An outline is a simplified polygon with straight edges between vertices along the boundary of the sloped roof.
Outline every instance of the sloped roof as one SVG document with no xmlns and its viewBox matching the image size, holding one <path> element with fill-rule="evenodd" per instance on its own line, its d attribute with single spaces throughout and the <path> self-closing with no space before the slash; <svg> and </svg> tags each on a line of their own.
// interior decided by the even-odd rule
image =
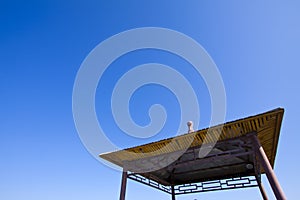
<svg viewBox="0 0 300 200">
<path fill-rule="evenodd" d="M 245 136 L 251 133 L 255 133 L 263 147 L 271 165 L 274 166 L 281 125 L 284 109 L 279 108 L 253 116 L 229 122 L 209 128 L 199 130 L 194 132 L 142 145 L 114 152 L 106 153 L 99 155 L 102 158 L 121 167 L 134 172 L 135 169 L 127 163 L 134 163 L 135 165 L 143 163 L 146 170 L 139 172 L 137 169 L 136 172 L 148 178 L 165 185 L 176 184 L 182 184 L 197 181 L 214 180 L 229 177 L 233 177 L 237 174 L 242 175 L 254 175 L 254 169 L 247 169 L 245 166 L 250 163 L 254 164 L 255 159 L 247 154 L 248 150 L 247 147 L 243 147 L 237 156 L 225 157 L 219 156 L 218 159 L 212 159 L 208 162 L 198 159 L 191 158 L 196 156 L 195 151 L 199 152 L 200 148 L 212 144 L 214 146 L 206 156 L 217 155 L 224 155 L 228 152 L 235 152 L 240 143 L 247 143 Z M 152 170 L 149 162 L 143 162 L 153 158 L 160 160 L 174 158 L 168 165 Z M 175 156 L 180 154 L 180 158 Z M 261 173 L 265 173 L 261 168 Z"/>
</svg>

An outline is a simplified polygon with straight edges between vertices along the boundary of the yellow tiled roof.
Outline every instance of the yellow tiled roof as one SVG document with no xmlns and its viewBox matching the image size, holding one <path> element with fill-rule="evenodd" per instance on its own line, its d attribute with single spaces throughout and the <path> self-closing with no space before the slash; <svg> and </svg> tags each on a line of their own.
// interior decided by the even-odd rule
<svg viewBox="0 0 300 200">
<path fill-rule="evenodd" d="M 284 110 L 283 108 L 278 108 L 264 113 L 233 121 L 223 124 L 182 135 L 134 147 L 114 152 L 106 153 L 99 155 L 102 158 L 123 168 L 124 162 L 136 160 L 178 151 L 187 149 L 187 147 L 193 147 L 200 146 L 205 143 L 212 143 L 245 135 L 248 133 L 256 132 L 268 158 L 272 166 L 274 165 L 281 124 L 283 116 Z"/>
</svg>

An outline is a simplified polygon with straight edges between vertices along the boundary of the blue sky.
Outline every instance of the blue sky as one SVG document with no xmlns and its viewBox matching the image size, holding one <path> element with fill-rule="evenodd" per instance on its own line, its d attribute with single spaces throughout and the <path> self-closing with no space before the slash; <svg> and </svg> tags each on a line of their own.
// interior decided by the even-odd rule
<svg viewBox="0 0 300 200">
<path fill-rule="evenodd" d="M 299 66 L 300 38 L 300 3 L 295 1 L 232 1 L 105 1 L 25 1 L 9 0 L 0 2 L 0 124 L 0 154 L 1 158 L 0 171 L 0 199 L 12 200 L 21 199 L 35 200 L 86 199 L 118 199 L 121 173 L 102 164 L 91 156 L 80 141 L 74 124 L 72 112 L 72 93 L 74 81 L 81 64 L 90 51 L 107 38 L 128 29 L 151 26 L 169 28 L 183 33 L 191 37 L 203 46 L 218 66 L 226 89 L 227 103 L 226 121 L 232 120 L 266 111 L 278 107 L 286 108 L 275 165 L 275 171 L 288 198 L 296 199 L 300 194 L 297 189 L 299 165 L 298 152 L 298 144 L 300 137 L 298 133 L 299 106 L 300 98 Z M 179 117 L 178 103 L 174 97 L 167 89 L 153 85 L 135 93 L 130 104 L 133 118 L 141 125 L 146 125 L 149 121 L 145 114 L 152 103 L 163 103 L 170 117 L 161 133 L 154 137 L 142 141 L 124 135 L 114 127 L 108 137 L 120 147 L 127 147 L 171 136 L 176 128 Z M 109 111 L 104 109 L 107 102 L 102 94 L 101 84 L 109 88 L 118 74 L 125 70 L 117 67 L 123 64 L 127 66 L 151 62 L 169 64 L 178 69 L 185 64 L 176 57 L 162 52 L 148 50 L 122 57 L 113 64 L 99 84 L 96 95 L 98 116 L 107 130 L 114 125 Z M 201 199 L 260 199 L 259 189 L 251 189 L 180 196 L 178 200 Z M 200 127 L 207 127 L 210 117 L 210 108 L 209 96 L 202 78 L 196 80 L 192 72 L 186 71 L 187 75 L 193 80 L 200 102 L 201 116 Z M 170 199 L 167 195 L 129 180 L 127 194 L 129 200 Z M 263 181 L 271 198 L 274 198 L 264 176 Z"/>
</svg>

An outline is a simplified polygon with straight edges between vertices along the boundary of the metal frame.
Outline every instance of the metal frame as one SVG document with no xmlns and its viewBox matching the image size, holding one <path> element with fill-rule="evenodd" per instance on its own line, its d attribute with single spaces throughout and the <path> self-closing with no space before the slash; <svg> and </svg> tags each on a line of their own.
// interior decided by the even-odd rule
<svg viewBox="0 0 300 200">
<path fill-rule="evenodd" d="M 201 182 L 178 185 L 176 185 L 166 186 L 149 179 L 146 178 L 138 174 L 132 173 L 128 173 L 127 178 L 138 182 L 143 184 L 154 188 L 160 190 L 169 194 L 178 195 L 182 194 L 195 193 L 212 191 L 221 190 L 225 190 L 241 188 L 252 187 L 257 187 L 258 185 L 256 177 L 252 176 L 244 177 L 238 177 L 219 180 Z"/>
<path fill-rule="evenodd" d="M 256 187 L 258 186 L 255 177 L 251 176 L 247 177 L 239 177 L 226 179 L 210 181 L 194 183 L 186 184 L 175 186 L 175 194 L 177 195 L 193 193 L 205 192 L 223 190 L 235 189 L 239 188 Z"/>
<path fill-rule="evenodd" d="M 167 193 L 172 194 L 172 190 L 171 186 L 167 186 L 159 183 L 155 181 L 144 177 L 138 174 L 134 173 L 128 173 L 127 178 L 129 178 L 130 179 L 146 185 L 162 191 Z"/>
<path fill-rule="evenodd" d="M 267 200 L 268 198 L 266 193 L 261 182 L 261 166 L 266 174 L 269 182 L 275 195 L 278 200 L 286 200 L 286 197 L 280 185 L 269 161 L 265 153 L 263 148 L 258 139 L 256 133 L 249 133 L 245 136 L 243 136 L 243 142 L 245 137 L 247 141 L 244 143 L 237 146 L 237 150 L 225 152 L 219 155 L 211 155 L 207 157 L 201 159 L 201 162 L 209 162 L 213 159 L 217 159 L 221 156 L 222 157 L 226 156 L 230 157 L 234 157 L 242 155 L 251 155 L 253 159 L 254 171 L 253 175 L 249 176 L 243 176 L 235 175 L 237 176 L 218 180 L 204 181 L 200 181 L 196 183 L 189 183 L 177 185 L 164 185 L 153 180 L 149 177 L 147 178 L 137 173 L 129 173 L 124 169 L 122 177 L 121 191 L 120 196 L 120 200 L 125 200 L 126 182 L 127 178 L 141 183 L 160 190 L 167 193 L 171 195 L 172 200 L 175 200 L 175 196 L 183 194 L 204 192 L 220 190 L 225 190 L 241 188 L 254 187 L 259 187 L 261 193 L 264 200 Z M 197 160 L 198 158 L 192 160 L 181 162 L 180 158 L 169 166 L 170 170 L 179 165 L 187 165 L 191 164 Z M 191 148 L 187 151 L 194 151 L 195 148 Z M 222 140 L 219 144 L 223 142 Z M 172 173 L 175 171 L 173 169 Z"/>
</svg>

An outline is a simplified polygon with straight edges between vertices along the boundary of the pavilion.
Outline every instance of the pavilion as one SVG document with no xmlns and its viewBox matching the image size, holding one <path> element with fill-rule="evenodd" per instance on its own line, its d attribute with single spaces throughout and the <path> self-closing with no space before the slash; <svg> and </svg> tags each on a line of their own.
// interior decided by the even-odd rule
<svg viewBox="0 0 300 200">
<path fill-rule="evenodd" d="M 181 135 L 155 142 L 109 153 L 101 154 L 100 157 L 123 168 L 122 180 L 121 187 L 120 200 L 125 200 L 125 196 L 127 179 L 131 179 L 170 194 L 172 200 L 175 200 L 177 195 L 192 193 L 252 187 L 258 187 L 264 200 L 268 198 L 261 181 L 261 175 L 265 173 L 275 195 L 278 200 L 285 200 L 286 198 L 273 170 L 274 166 L 284 109 L 279 108 L 253 116 L 229 122 L 216 126 Z"/>
</svg>

